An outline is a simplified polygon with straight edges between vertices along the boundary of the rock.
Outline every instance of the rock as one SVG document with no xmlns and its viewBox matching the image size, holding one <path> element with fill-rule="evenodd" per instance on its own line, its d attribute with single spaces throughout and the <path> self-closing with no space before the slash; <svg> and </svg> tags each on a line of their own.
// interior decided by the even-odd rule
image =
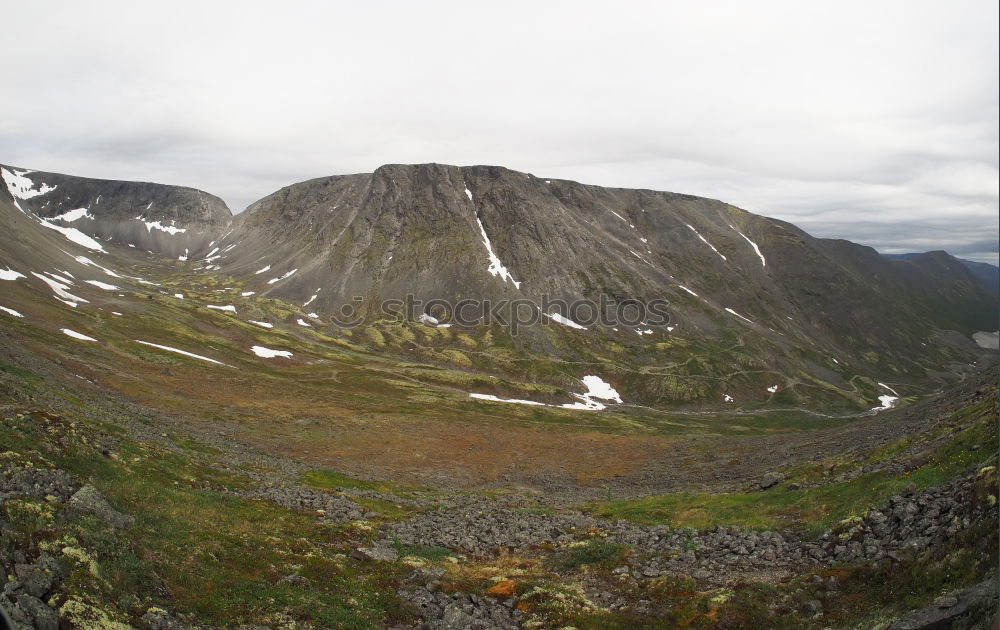
<svg viewBox="0 0 1000 630">
<path fill-rule="evenodd" d="M 778 484 L 785 479 L 784 478 L 783 474 L 776 472 L 767 472 L 761 479 L 759 483 L 759 488 L 762 490 L 766 490 Z"/>
<path fill-rule="evenodd" d="M 120 529 L 129 528 L 134 522 L 134 517 L 121 513 L 114 509 L 97 489 L 94 485 L 87 484 L 70 497 L 67 506 L 71 514 L 93 514 L 111 526 Z"/>
<path fill-rule="evenodd" d="M 14 568 L 15 575 L 20 582 L 25 593 L 36 598 L 45 598 L 55 587 L 61 576 L 61 571 L 59 566 L 53 558 L 47 554 L 43 554 L 34 564 L 16 564 Z"/>
<path fill-rule="evenodd" d="M 36 630 L 58 630 L 59 624 L 58 613 L 42 601 L 36 597 L 25 594 L 20 594 L 17 599 L 17 607 L 21 608 L 33 621 L 33 625 Z"/>
<path fill-rule="evenodd" d="M 364 518 L 365 513 L 359 504 L 346 497 L 328 492 L 296 485 L 276 484 L 263 484 L 248 490 L 233 490 L 233 494 L 246 498 L 261 499 L 271 501 L 286 508 L 310 511 L 321 515 L 323 521 L 335 523 L 347 522 Z"/>
<path fill-rule="evenodd" d="M 808 617 L 813 617 L 823 613 L 823 604 L 818 600 L 809 600 L 802 605 L 802 612 Z"/>
<path fill-rule="evenodd" d="M 956 606 L 959 602 L 958 598 L 954 595 L 948 595 L 943 597 L 942 597 L 935 601 L 935 605 L 942 609 L 946 608 L 950 608 Z"/>
<path fill-rule="evenodd" d="M 428 567 L 418 567 L 408 576 L 404 580 L 404 582 L 413 583 L 426 584 L 440 580 L 444 576 L 445 572 L 444 568 Z"/>
<path fill-rule="evenodd" d="M 357 549 L 351 553 L 351 557 L 360 560 L 379 562 L 392 562 L 398 560 L 398 554 L 396 550 L 390 547 L 379 546 L 373 547 L 362 547 Z"/>
<path fill-rule="evenodd" d="M 33 621 L 29 613 L 19 606 L 16 605 L 15 600 L 8 595 L 5 588 L 5 593 L 0 594 L 0 624 L 7 622 L 8 626 L 1 626 L 5 628 L 9 627 L 13 630 L 33 630 Z M 6 585 L 10 586 L 11 582 Z"/>
<path fill-rule="evenodd" d="M 142 616 L 142 620 L 150 630 L 191 630 L 189 626 L 181 622 L 175 618 L 166 611 L 158 608 L 151 608 Z"/>
<path fill-rule="evenodd" d="M 42 499 L 52 495 L 61 501 L 65 501 L 73 492 L 73 484 L 69 475 L 63 471 L 56 469 L 39 469 L 28 466 L 0 467 L 0 496 L 25 496 Z"/>
<path fill-rule="evenodd" d="M 965 590 L 954 593 L 925 608 L 907 614 L 897 620 L 889 626 L 887 630 L 945 630 L 952 627 L 952 621 L 961 616 L 975 606 L 984 610 L 997 610 L 997 579 L 992 579 Z M 938 603 L 946 599 L 950 606 L 943 607 Z M 950 603 L 953 598 L 954 604 Z"/>
</svg>

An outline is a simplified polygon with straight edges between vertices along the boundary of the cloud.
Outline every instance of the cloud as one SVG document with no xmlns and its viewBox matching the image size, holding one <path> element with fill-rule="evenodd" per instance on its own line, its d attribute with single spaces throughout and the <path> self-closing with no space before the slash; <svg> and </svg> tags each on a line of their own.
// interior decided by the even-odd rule
<svg viewBox="0 0 1000 630">
<path fill-rule="evenodd" d="M 151 180 L 193 186 L 220 195 L 236 210 L 288 183 L 328 174 L 369 172 L 383 163 L 428 162 L 490 164 L 597 184 L 671 190 L 720 198 L 758 213 L 791 221 L 818 236 L 850 238 L 885 251 L 945 248 L 996 263 L 996 248 L 983 234 L 996 234 L 998 210 L 997 3 L 980 0 L 944 4 L 930 1 L 714 3 L 674 2 L 418 3 L 226 2 L 202 3 L 182 0 L 158 6 L 109 1 L 23 3 L 5 12 L 5 98 L 0 103 L 0 160 L 34 168 L 99 177 Z"/>
</svg>

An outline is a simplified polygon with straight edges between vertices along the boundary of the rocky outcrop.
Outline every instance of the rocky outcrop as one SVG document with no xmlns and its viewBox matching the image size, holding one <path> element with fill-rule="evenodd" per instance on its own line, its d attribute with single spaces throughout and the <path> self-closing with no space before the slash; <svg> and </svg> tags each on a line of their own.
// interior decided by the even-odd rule
<svg viewBox="0 0 1000 630">
<path fill-rule="evenodd" d="M 251 488 L 234 490 L 233 494 L 246 498 L 267 500 L 290 509 L 313 511 L 319 515 L 321 519 L 328 522 L 339 523 L 362 519 L 370 514 L 361 506 L 347 497 L 297 485 L 288 484 L 262 483 Z"/>
<path fill-rule="evenodd" d="M 973 587 L 961 590 L 942 597 L 929 606 L 904 615 L 889 626 L 887 630 L 957 630 L 957 628 L 969 628 L 978 627 L 985 630 L 984 626 L 976 625 L 974 616 L 993 613 L 995 619 L 997 609 L 998 587 L 997 581 L 993 579 L 981 583 Z M 968 617 L 969 624 L 958 625 L 959 620 Z"/>
<path fill-rule="evenodd" d="M 423 623 L 417 626 L 418 630 L 463 630 L 467 629 L 488 630 L 515 630 L 521 627 L 523 619 L 523 613 L 515 607 L 516 600 L 509 598 L 502 601 L 493 598 L 458 592 L 454 593 L 444 593 L 438 590 L 438 582 L 444 571 L 419 567 L 406 579 L 403 587 L 398 590 L 399 597 L 417 608 Z"/>
<path fill-rule="evenodd" d="M 813 542 L 790 532 L 760 531 L 718 526 L 709 530 L 678 529 L 665 526 L 642 526 L 630 522 L 598 520 L 579 513 L 547 515 L 495 505 L 485 501 L 468 506 L 434 511 L 385 527 L 383 543 L 394 538 L 406 544 L 436 545 L 475 555 L 487 555 L 501 548 L 523 549 L 543 545 L 565 546 L 596 535 L 635 549 L 635 564 L 627 570 L 640 579 L 678 573 L 710 582 L 720 581 L 735 569 L 747 571 L 788 570 L 814 565 L 868 561 L 898 561 L 905 554 L 943 543 L 974 524 L 997 516 L 974 499 L 976 477 L 992 473 L 990 468 L 934 488 L 892 497 L 887 503 L 860 518 L 848 520 Z"/>
<path fill-rule="evenodd" d="M 74 491 L 74 485 L 69 475 L 58 469 L 41 469 L 30 466 L 12 465 L 0 466 L 0 504 L 5 495 L 13 496 L 15 495 L 43 499 L 51 495 L 62 501 L 67 500 Z"/>
<path fill-rule="evenodd" d="M 62 509 L 62 516 L 93 514 L 115 528 L 129 527 L 134 518 L 115 510 L 93 485 L 85 485 L 77 490 L 77 485 L 69 474 L 57 469 L 46 469 L 18 463 L 0 464 L 0 543 L 0 577 L 9 578 L 0 592 L 0 607 L 8 613 L 14 630 L 57 630 L 62 627 L 74 627 L 69 620 L 71 608 L 56 608 L 53 604 L 66 576 L 60 562 L 48 552 L 30 548 L 9 547 L 2 536 L 9 527 L 4 518 L 6 513 L 2 508 L 6 502 L 15 499 L 41 500 L 52 507 L 54 513 Z"/>
<path fill-rule="evenodd" d="M 93 514 L 108 524 L 119 529 L 129 528 L 134 522 L 134 517 L 122 513 L 114 509 L 98 490 L 93 486 L 88 484 L 79 489 L 67 502 L 67 511 L 69 515 L 84 514 Z"/>
</svg>

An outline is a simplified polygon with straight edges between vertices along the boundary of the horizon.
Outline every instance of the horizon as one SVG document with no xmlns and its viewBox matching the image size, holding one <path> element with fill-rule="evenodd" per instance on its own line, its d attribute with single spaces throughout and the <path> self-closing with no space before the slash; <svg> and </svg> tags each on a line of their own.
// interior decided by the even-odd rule
<svg viewBox="0 0 1000 630">
<path fill-rule="evenodd" d="M 527 174 L 538 179 L 553 179 L 572 182 L 583 185 L 597 185 L 570 179 L 541 176 L 502 165 L 492 164 L 478 164 L 458 165 L 439 162 L 405 163 L 389 162 L 380 165 L 370 171 L 351 173 L 341 173 L 319 176 L 319 178 L 370 174 L 385 166 L 394 165 L 417 166 L 421 164 L 436 164 L 461 168 L 479 166 L 498 167 L 513 171 Z M 275 193 L 284 188 L 302 183 L 316 178 L 309 178 L 282 185 L 261 197 L 251 202 L 245 207 L 237 211 L 233 209 L 225 199 L 209 190 L 178 184 L 138 179 L 128 181 L 190 188 L 221 198 L 234 218 L 246 211 L 249 206 Z M 880 255 L 897 256 L 912 254 L 923 254 L 935 251 L 943 251 L 957 259 L 986 264 L 998 267 L 998 262 L 994 260 L 980 260 L 970 257 L 964 257 L 942 248 L 934 248 L 921 251 L 882 251 L 868 243 L 851 239 L 846 239 L 861 245 L 865 245 L 874 248 Z M 31 168 L 23 166 L 0 163 L 10 168 L 25 169 L 25 173 L 40 172 L 54 172 Z M 73 173 L 60 173 L 58 174 L 82 177 L 90 179 L 109 180 L 105 177 L 77 175 Z M 686 194 L 681 191 L 666 191 L 646 188 L 640 190 L 650 190 L 656 192 L 662 192 Z M 811 236 L 818 238 L 838 238 L 815 234 L 806 230 Z M 762 214 L 758 214 L 766 218 L 777 218 Z M 727 203 L 723 198 L 716 200 Z M 609 187 L 607 188 L 624 188 L 624 187 Z"/>
<path fill-rule="evenodd" d="M 443 1 L 417 6 L 387 1 L 361 6 L 298 1 L 280 11 L 262 2 L 202 5 L 187 1 L 160 7 L 106 0 L 82 5 L 60 2 L 21 6 L 8 17 L 8 34 L 0 49 L 11 62 L 6 85 L 13 97 L 0 102 L 0 142 L 12 162 L 80 176 L 175 183 L 218 194 L 237 215 L 251 202 L 287 184 L 332 174 L 368 172 L 385 163 L 491 164 L 599 186 L 667 190 L 722 200 L 757 214 L 789 221 L 817 237 L 850 239 L 889 254 L 944 249 L 962 258 L 1000 263 L 1000 131 L 998 6 L 985 0 L 965 0 L 958 6 L 931 2 L 815 3 L 714 4 L 629 2 L 611 7 L 598 3 L 512 3 L 493 8 Z"/>
</svg>

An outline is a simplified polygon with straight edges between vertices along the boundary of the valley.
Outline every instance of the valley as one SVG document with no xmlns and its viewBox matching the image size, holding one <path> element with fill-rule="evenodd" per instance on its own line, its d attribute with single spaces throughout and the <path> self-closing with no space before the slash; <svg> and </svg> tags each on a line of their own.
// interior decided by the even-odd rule
<svg viewBox="0 0 1000 630">
<path fill-rule="evenodd" d="M 855 243 L 816 239 L 792 226 L 715 201 L 680 194 L 601 188 L 493 168 L 436 165 L 388 165 L 371 174 L 331 177 L 286 187 L 234 217 L 219 199 L 192 189 L 34 172 L 4 166 L 0 196 L 0 557 L 21 626 L 99 628 L 676 628 L 905 628 L 906 614 L 950 614 L 956 628 L 986 627 L 996 589 L 997 353 L 973 339 L 996 328 L 999 299 L 961 264 L 941 251 L 893 261 Z M 616 304 L 667 302 L 670 318 L 622 323 L 574 319 L 569 305 L 597 303 L 603 295 Z M 492 322 L 457 322 L 455 303 L 509 303 Z M 381 306 L 408 297 L 433 306 L 399 317 Z M 536 316 L 515 331 L 518 299 Z"/>
</svg>

